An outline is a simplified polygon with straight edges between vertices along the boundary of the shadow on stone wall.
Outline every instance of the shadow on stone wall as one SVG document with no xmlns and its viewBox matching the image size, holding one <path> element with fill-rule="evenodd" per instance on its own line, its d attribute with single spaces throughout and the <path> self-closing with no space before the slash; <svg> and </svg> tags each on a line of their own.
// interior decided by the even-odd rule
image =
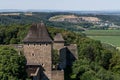
<svg viewBox="0 0 120 80">
<path fill-rule="evenodd" d="M 52 80 L 64 80 L 64 71 L 63 70 L 59 71 L 60 70 L 54 70 L 56 71 L 52 71 Z"/>
<path fill-rule="evenodd" d="M 72 52 L 67 48 L 66 49 L 66 65 L 68 66 L 72 66 L 73 62 L 77 59 L 76 58 Z"/>
</svg>

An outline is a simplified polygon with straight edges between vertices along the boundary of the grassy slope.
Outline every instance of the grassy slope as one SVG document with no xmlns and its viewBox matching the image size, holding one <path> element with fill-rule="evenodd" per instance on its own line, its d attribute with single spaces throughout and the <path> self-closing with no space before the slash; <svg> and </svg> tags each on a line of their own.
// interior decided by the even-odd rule
<svg viewBox="0 0 120 80">
<path fill-rule="evenodd" d="M 117 46 L 115 47 L 120 47 L 120 36 L 87 36 L 93 39 L 103 41 L 101 42 L 107 43 L 113 45 Z"/>
<path fill-rule="evenodd" d="M 120 30 L 88 30 L 84 32 L 87 36 L 93 39 L 102 41 L 103 43 L 107 43 L 113 45 L 117 47 L 120 47 Z"/>
<path fill-rule="evenodd" d="M 120 36 L 120 30 L 86 30 L 84 33 L 89 36 Z"/>
</svg>

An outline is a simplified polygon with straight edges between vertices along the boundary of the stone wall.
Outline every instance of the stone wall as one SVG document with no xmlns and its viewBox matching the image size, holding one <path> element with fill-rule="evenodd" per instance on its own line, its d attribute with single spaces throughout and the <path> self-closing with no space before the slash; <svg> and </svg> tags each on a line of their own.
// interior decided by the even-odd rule
<svg viewBox="0 0 120 80">
<path fill-rule="evenodd" d="M 58 68 L 59 66 L 59 69 L 64 69 L 66 66 L 66 47 L 64 46 L 64 42 L 54 42 L 53 47 L 54 49 L 58 50 L 59 57 L 60 59 Z"/>
<path fill-rule="evenodd" d="M 59 71 L 55 70 L 57 71 L 52 71 L 52 80 L 64 80 L 64 71 Z"/>
<path fill-rule="evenodd" d="M 63 48 L 64 48 L 64 43 L 62 43 L 54 42 L 53 45 L 53 49 L 55 49 L 59 50 Z"/>
<path fill-rule="evenodd" d="M 65 47 L 59 50 L 60 61 L 59 64 L 59 69 L 65 69 L 66 67 L 66 47 Z"/>
<path fill-rule="evenodd" d="M 67 46 L 68 50 L 72 53 L 75 58 L 78 59 L 78 55 L 77 46 L 76 44 L 69 44 L 71 45 Z"/>
<path fill-rule="evenodd" d="M 51 79 L 51 68 L 52 62 L 51 58 L 52 50 L 52 44 L 45 44 L 41 43 L 43 44 L 24 44 L 24 48 L 23 46 L 24 50 L 24 54 L 27 60 L 27 65 L 41 65 L 43 69 L 44 74 L 48 77 L 48 79 L 52 80 Z"/>
</svg>

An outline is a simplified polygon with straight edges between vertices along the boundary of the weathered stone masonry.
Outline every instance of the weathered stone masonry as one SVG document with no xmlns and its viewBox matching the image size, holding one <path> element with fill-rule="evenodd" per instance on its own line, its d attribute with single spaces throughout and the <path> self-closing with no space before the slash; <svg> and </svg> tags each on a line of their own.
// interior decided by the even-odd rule
<svg viewBox="0 0 120 80">
<path fill-rule="evenodd" d="M 50 38 L 47 30 L 43 23 L 39 23 L 41 24 L 33 24 L 31 27 L 29 32 L 23 41 L 24 43 L 24 54 L 27 60 L 28 72 L 29 72 L 30 68 L 33 69 L 35 69 L 36 65 L 38 69 L 39 67 L 40 69 L 39 73 L 40 72 L 42 72 L 37 74 L 39 74 L 39 78 L 41 78 L 36 80 L 51 80 L 52 63 L 52 56 L 51 58 L 52 50 L 52 39 Z M 32 76 L 33 78 L 37 76 L 37 75 L 35 76 L 30 75 L 33 74 L 34 72 L 32 73 L 32 69 L 31 72 L 31 73 L 27 73 L 30 74 L 29 76 Z"/>
<path fill-rule="evenodd" d="M 74 45 L 66 46 L 64 44 L 64 40 L 61 34 L 60 33 L 56 34 L 55 38 L 54 36 L 54 41 L 51 39 L 45 26 L 43 23 L 38 23 L 40 24 L 34 24 L 31 26 L 27 35 L 24 39 L 23 42 L 24 42 L 23 49 L 25 58 L 26 56 L 27 62 L 27 70 L 26 70 L 29 76 L 34 80 L 64 80 L 64 69 L 65 69 L 67 65 L 71 65 L 72 63 L 76 58 L 77 60 L 77 47 L 74 43 Z M 59 58 L 60 56 L 60 61 L 58 67 L 61 69 L 59 70 L 53 70 L 52 67 L 52 53 L 53 49 L 57 49 L 58 50 Z M 70 62 L 72 58 L 73 61 L 72 62 Z M 74 60 L 73 59 L 74 56 Z"/>
</svg>

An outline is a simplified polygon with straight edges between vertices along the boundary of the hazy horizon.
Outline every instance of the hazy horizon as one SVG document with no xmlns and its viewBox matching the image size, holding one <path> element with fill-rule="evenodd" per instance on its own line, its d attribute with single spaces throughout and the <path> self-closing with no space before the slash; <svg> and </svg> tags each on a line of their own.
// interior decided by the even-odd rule
<svg viewBox="0 0 120 80">
<path fill-rule="evenodd" d="M 63 10 L 76 11 L 119 11 L 120 9 L 120 4 L 119 6 L 120 0 L 99 0 L 101 1 L 97 0 L 70 0 L 72 1 L 68 0 L 51 0 L 53 1 L 47 0 L 36 0 L 38 1 L 32 0 L 24 0 L 26 1 L 16 0 L 9 1 L 7 0 L 0 0 L 0 9 L 12 9 L 27 10 L 31 9 L 36 10 L 61 10 L 65 11 Z"/>
</svg>

